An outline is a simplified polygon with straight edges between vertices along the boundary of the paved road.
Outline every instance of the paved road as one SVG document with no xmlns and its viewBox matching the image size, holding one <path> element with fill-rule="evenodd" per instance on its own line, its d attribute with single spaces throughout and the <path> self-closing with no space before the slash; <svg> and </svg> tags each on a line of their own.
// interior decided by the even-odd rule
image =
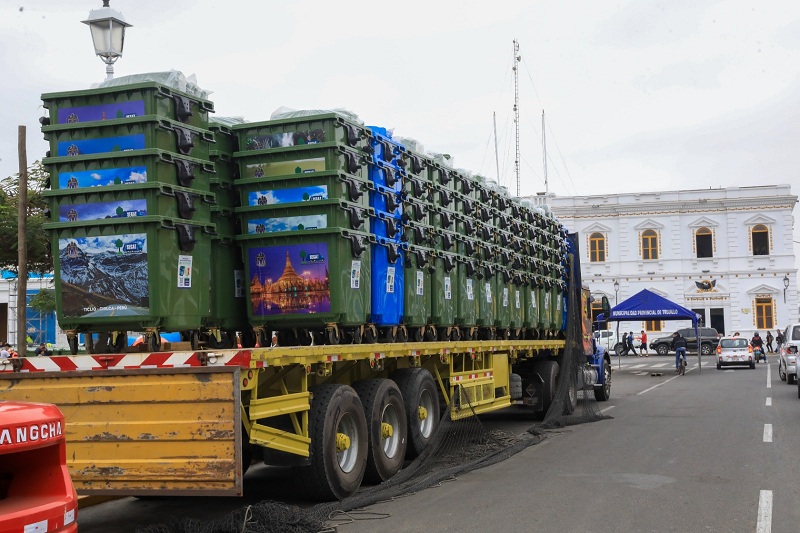
<svg viewBox="0 0 800 533">
<path fill-rule="evenodd" d="M 796 387 L 780 382 L 775 364 L 716 371 L 712 358 L 704 357 L 702 372 L 696 366 L 696 358 L 691 358 L 687 376 L 674 375 L 674 356 L 615 358 L 612 399 L 601 407 L 614 419 L 565 429 L 502 463 L 463 475 L 459 479 L 422 492 L 368 508 L 372 515 L 356 513 L 354 523 L 337 522 L 339 532 L 496 531 L 665 532 L 770 532 L 797 531 L 800 518 L 795 447 L 800 440 L 800 428 L 796 422 L 800 409 Z M 83 511 L 79 516 L 81 532 L 134 531 L 136 523 L 152 523 L 160 516 L 218 517 L 244 504 L 284 495 L 288 470 L 258 469 L 246 477 L 246 487 L 251 493 L 244 499 L 181 498 L 155 502 L 126 499 Z M 488 426 L 521 432 L 530 424 L 511 411 L 483 417 Z"/>
<path fill-rule="evenodd" d="M 338 526 L 341 533 L 353 533 L 380 530 L 396 532 L 447 531 L 713 532 L 770 532 L 797 531 L 800 523 L 797 476 L 800 471 L 793 460 L 800 430 L 796 421 L 800 408 L 796 387 L 779 382 L 775 365 L 758 365 L 756 369 L 715 370 L 711 358 L 704 357 L 702 372 L 698 372 L 695 358 L 686 376 L 675 376 L 673 357 L 621 358 L 621 366 L 614 374 L 614 393 L 604 410 L 615 419 L 572 428 L 497 465 L 468 474 L 453 482 L 415 495 L 371 507 L 370 511 L 389 515 L 382 520 L 359 520 Z M 767 441 L 766 425 L 771 424 L 772 442 Z M 661 377 L 651 377 L 651 373 L 663 372 Z"/>
</svg>

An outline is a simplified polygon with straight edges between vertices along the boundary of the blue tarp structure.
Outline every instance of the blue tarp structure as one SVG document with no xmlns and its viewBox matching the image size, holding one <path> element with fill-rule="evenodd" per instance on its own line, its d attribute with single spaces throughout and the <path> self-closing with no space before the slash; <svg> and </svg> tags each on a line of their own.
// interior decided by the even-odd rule
<svg viewBox="0 0 800 533">
<path fill-rule="evenodd" d="M 693 311 L 688 309 L 646 289 L 644 289 L 615 306 L 611 309 L 609 317 L 605 318 L 602 314 L 597 317 L 597 321 L 618 321 L 671 320 L 691 320 L 695 331 L 695 338 L 699 339 L 698 323 L 699 315 Z M 698 365 L 700 365 L 700 345 L 698 341 L 697 345 L 698 355 Z"/>
</svg>

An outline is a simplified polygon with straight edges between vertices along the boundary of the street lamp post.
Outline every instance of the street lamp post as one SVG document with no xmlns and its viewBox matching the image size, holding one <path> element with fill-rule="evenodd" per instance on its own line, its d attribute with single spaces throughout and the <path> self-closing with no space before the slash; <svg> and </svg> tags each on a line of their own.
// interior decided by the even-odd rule
<svg viewBox="0 0 800 533">
<path fill-rule="evenodd" d="M 616 278 L 613 285 L 615 292 L 615 307 L 618 303 L 618 294 L 620 286 L 619 282 Z M 616 342 L 615 349 L 619 344 L 619 321 L 617 321 L 616 324 Z"/>
<path fill-rule="evenodd" d="M 126 22 L 122 14 L 109 7 L 109 0 L 103 0 L 103 8 L 90 11 L 88 18 L 82 23 L 89 25 L 96 54 L 106 65 L 107 80 L 113 79 L 114 69 L 113 65 L 123 53 L 125 30 L 132 25 Z"/>
<path fill-rule="evenodd" d="M 790 282 L 788 275 L 784 275 L 786 276 L 783 278 L 784 292 L 783 290 L 784 299 L 784 303 L 786 303 L 786 292 L 789 286 Z"/>
</svg>

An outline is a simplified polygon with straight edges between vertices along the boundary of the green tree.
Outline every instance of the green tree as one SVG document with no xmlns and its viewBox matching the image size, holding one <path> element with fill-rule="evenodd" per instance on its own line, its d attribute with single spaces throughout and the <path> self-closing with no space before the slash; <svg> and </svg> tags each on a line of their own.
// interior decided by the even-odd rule
<svg viewBox="0 0 800 533">
<path fill-rule="evenodd" d="M 122 254 L 121 249 L 124 243 L 120 239 L 116 239 L 118 240 L 115 240 L 114 244 L 118 249 L 118 254 Z"/>
<path fill-rule="evenodd" d="M 43 191 L 49 187 L 50 176 L 40 161 L 36 161 L 28 169 L 27 233 L 26 237 L 28 262 L 27 268 L 30 273 L 44 274 L 53 271 L 53 262 L 48 234 L 43 228 L 43 224 L 48 222 L 49 212 L 47 199 L 43 195 Z M 0 248 L 0 268 L 17 273 L 18 253 L 18 230 L 19 174 L 0 180 L 0 241 L 5 245 Z"/>
<path fill-rule="evenodd" d="M 37 311 L 43 316 L 56 311 L 56 306 L 55 291 L 52 289 L 40 289 L 29 301 L 29 307 Z"/>
</svg>

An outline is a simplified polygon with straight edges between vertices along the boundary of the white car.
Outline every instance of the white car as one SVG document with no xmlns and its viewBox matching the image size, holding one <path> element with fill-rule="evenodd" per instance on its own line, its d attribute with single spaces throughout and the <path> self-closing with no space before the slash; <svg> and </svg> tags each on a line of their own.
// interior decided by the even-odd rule
<svg viewBox="0 0 800 533">
<path fill-rule="evenodd" d="M 779 375 L 781 380 L 791 384 L 797 380 L 797 362 L 798 348 L 800 345 L 800 324 L 794 324 L 788 326 L 784 332 L 784 337 L 785 341 L 778 351 L 779 359 Z"/>
<path fill-rule="evenodd" d="M 620 341 L 617 343 L 617 334 L 616 330 L 598 330 L 593 333 L 596 343 L 604 347 L 607 353 L 618 355 L 622 350 L 622 341 L 623 331 L 619 332 Z M 640 352 L 641 338 L 640 334 L 634 334 L 634 346 L 637 354 Z M 627 335 L 627 331 L 623 333 Z"/>
<path fill-rule="evenodd" d="M 726 337 L 721 338 L 717 347 L 717 362 L 716 366 L 718 370 L 725 366 L 748 366 L 753 370 L 755 367 L 755 361 L 753 351 L 747 339 L 743 337 Z"/>
</svg>

